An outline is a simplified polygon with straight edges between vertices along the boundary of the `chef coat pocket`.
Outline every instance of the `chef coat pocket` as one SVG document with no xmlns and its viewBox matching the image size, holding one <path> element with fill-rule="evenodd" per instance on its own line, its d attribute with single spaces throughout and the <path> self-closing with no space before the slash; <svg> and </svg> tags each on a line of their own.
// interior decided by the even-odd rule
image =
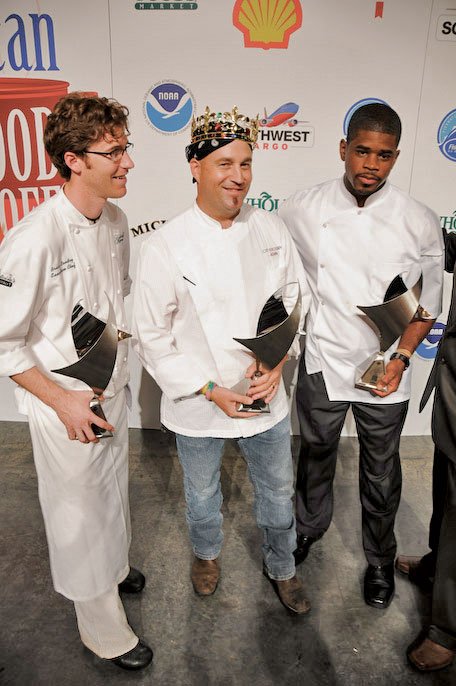
<svg viewBox="0 0 456 686">
<path fill-rule="evenodd" d="M 409 262 L 383 262 L 372 266 L 370 281 L 370 292 L 372 304 L 379 304 L 385 301 L 385 295 L 387 300 L 398 295 L 404 291 L 397 288 L 398 284 L 394 282 L 397 277 L 401 278 L 407 289 L 412 287 L 418 279 L 420 274 L 419 266 Z"/>
</svg>

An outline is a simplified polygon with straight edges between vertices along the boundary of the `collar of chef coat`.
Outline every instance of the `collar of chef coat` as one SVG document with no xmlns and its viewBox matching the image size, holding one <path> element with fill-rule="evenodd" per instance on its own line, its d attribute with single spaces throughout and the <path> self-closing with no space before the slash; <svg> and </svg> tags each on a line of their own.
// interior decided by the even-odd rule
<svg viewBox="0 0 456 686">
<path fill-rule="evenodd" d="M 73 204 L 66 195 L 64 191 L 64 185 L 59 192 L 59 200 L 65 212 L 66 221 L 67 221 L 69 225 L 74 225 L 83 228 L 93 228 L 102 220 L 106 209 L 106 203 L 100 216 L 96 222 L 94 222 L 83 215 Z"/>
<path fill-rule="evenodd" d="M 355 196 L 346 188 L 344 181 L 344 177 L 340 177 L 338 188 L 342 196 L 342 202 L 345 206 L 345 199 L 347 203 L 346 209 L 352 209 L 357 207 L 361 210 L 366 209 L 370 209 L 371 207 L 384 200 L 389 193 L 391 186 L 387 179 L 379 190 L 372 194 L 367 196 L 363 207 L 359 207 Z M 337 198 L 338 205 L 341 198 Z M 345 209 L 345 207 L 339 209 Z"/>
</svg>

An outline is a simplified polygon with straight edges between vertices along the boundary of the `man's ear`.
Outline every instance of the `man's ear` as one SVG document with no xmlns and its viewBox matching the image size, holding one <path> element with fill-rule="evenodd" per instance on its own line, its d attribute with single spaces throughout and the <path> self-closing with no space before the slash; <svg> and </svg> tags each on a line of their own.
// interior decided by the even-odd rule
<svg viewBox="0 0 456 686">
<path fill-rule="evenodd" d="M 346 156 L 347 142 L 345 139 L 341 139 L 339 149 L 340 157 L 342 161 L 345 161 Z"/>
<path fill-rule="evenodd" d="M 64 153 L 64 160 L 66 164 L 72 173 L 76 173 L 77 174 L 81 172 L 82 167 L 84 163 L 82 158 L 73 152 L 69 151 Z"/>
<path fill-rule="evenodd" d="M 199 161 L 194 158 L 193 158 L 189 161 L 191 173 L 196 182 L 199 182 L 200 174 L 200 161 Z"/>
</svg>

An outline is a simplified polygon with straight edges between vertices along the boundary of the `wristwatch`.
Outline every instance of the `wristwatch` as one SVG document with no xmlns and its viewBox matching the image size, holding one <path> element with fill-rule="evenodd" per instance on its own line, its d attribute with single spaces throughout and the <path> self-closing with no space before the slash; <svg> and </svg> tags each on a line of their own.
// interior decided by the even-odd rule
<svg viewBox="0 0 456 686">
<path fill-rule="evenodd" d="M 391 353 L 390 360 L 397 359 L 401 360 L 404 364 L 406 369 L 408 368 L 410 364 L 410 360 L 407 356 L 403 354 L 398 352 Z"/>
</svg>

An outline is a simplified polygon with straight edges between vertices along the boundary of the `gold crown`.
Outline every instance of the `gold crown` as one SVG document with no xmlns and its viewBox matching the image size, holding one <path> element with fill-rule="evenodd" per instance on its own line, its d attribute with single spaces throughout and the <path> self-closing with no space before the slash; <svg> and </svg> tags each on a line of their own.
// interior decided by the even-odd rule
<svg viewBox="0 0 456 686">
<path fill-rule="evenodd" d="M 258 114 L 255 120 L 239 113 L 237 105 L 233 107 L 231 112 L 217 113 L 211 111 L 207 105 L 204 114 L 192 119 L 191 128 L 191 144 L 212 139 L 238 139 L 243 140 L 252 145 L 256 143 L 259 127 Z"/>
</svg>

